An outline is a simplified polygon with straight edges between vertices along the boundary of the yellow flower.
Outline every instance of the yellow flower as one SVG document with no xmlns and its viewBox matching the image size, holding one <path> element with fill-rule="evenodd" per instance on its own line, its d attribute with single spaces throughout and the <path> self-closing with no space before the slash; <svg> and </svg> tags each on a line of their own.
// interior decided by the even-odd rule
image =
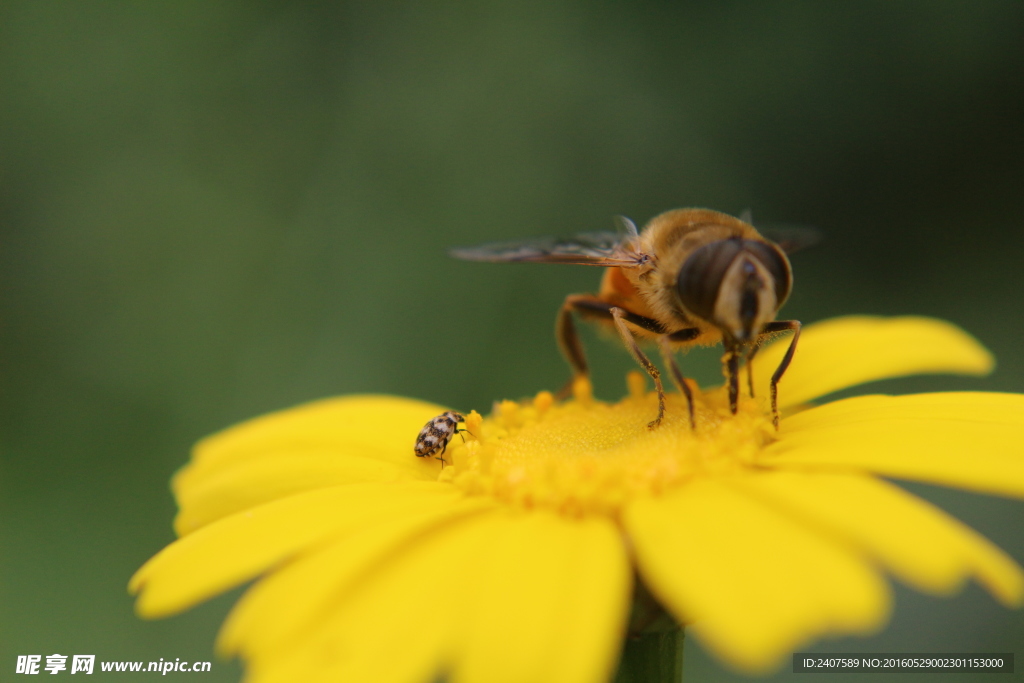
<svg viewBox="0 0 1024 683">
<path fill-rule="evenodd" d="M 973 578 L 1005 605 L 1018 606 L 1024 597 L 1024 573 L 1012 559 L 973 530 L 880 477 L 889 476 L 1024 497 L 1024 395 L 989 393 L 951 393 L 847 398 L 813 408 L 808 401 L 865 381 L 923 372 L 987 373 L 993 360 L 973 339 L 949 324 L 921 318 L 856 318 L 836 319 L 807 328 L 793 364 L 780 386 L 782 430 L 773 430 L 766 408 L 767 381 L 784 349 L 766 347 L 755 366 L 756 398 L 744 397 L 734 417 L 720 388 L 696 394 L 697 426 L 691 431 L 682 399 L 671 397 L 665 424 L 647 431 L 656 403 L 638 375 L 630 376 L 630 394 L 614 406 L 593 400 L 585 383 L 578 383 L 575 399 L 559 404 L 546 391 L 529 401 L 500 403 L 488 419 L 470 413 L 466 443 L 454 438 L 447 450 L 448 464 L 413 456 L 412 445 L 422 425 L 443 407 L 394 397 L 364 396 L 325 400 L 252 420 L 202 441 L 172 484 L 181 509 L 175 523 L 181 537 L 145 564 L 130 581 L 140 616 L 162 618 L 257 577 L 224 624 L 217 646 L 223 654 L 243 657 L 249 681 L 431 681 L 440 671 L 456 682 L 599 682 L 611 677 L 627 625 L 635 578 L 709 650 L 737 669 L 760 673 L 779 665 L 795 648 L 824 635 L 872 633 L 885 624 L 892 603 L 886 573 L 926 593 L 948 595 Z"/>
</svg>

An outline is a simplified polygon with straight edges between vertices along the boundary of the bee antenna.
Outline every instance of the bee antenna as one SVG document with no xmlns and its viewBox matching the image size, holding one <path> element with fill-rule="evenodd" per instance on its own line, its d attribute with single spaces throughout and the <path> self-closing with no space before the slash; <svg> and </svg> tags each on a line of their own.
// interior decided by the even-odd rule
<svg viewBox="0 0 1024 683">
<path fill-rule="evenodd" d="M 619 230 L 625 232 L 630 238 L 634 238 L 638 237 L 638 230 L 634 222 L 627 217 L 620 215 L 615 215 L 613 220 Z"/>
</svg>

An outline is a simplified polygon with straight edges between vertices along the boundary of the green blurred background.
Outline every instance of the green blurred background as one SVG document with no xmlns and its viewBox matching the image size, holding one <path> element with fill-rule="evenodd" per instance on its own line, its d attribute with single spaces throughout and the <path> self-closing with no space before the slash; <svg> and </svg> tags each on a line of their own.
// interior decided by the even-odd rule
<svg viewBox="0 0 1024 683">
<path fill-rule="evenodd" d="M 6 1 L 0 5 L 0 337 L 2 343 L 0 497 L 0 680 L 12 679 L 16 654 L 96 654 L 100 660 L 212 659 L 212 640 L 234 594 L 164 622 L 137 621 L 124 587 L 131 572 L 172 538 L 169 478 L 196 439 L 242 419 L 322 396 L 384 391 L 487 412 L 492 400 L 560 387 L 567 373 L 553 341 L 553 316 L 564 294 L 594 289 L 595 269 L 462 263 L 445 257 L 446 246 L 608 228 L 618 212 L 642 222 L 666 208 L 700 206 L 821 228 L 827 241 L 795 257 L 796 289 L 783 314 L 808 322 L 848 313 L 933 315 L 963 325 L 995 352 L 1000 366 L 990 379 L 926 378 L 879 383 L 872 390 L 900 392 L 943 388 L 1024 391 L 1022 276 L 1024 245 L 1024 7 L 1020 2 L 541 2 L 457 4 L 183 1 L 169 3 Z M 1024 654 L 1024 614 L 1003 609 L 973 584 L 952 600 L 927 598 L 899 587 L 893 624 L 879 636 L 818 644 L 817 651 L 1013 651 Z M 1024 503 L 911 484 L 1024 561 Z M 632 363 L 622 350 L 588 335 L 599 396 L 615 398 Z M 691 642 L 687 646 L 687 680 L 739 681 Z M 694 353 L 686 366 L 703 381 L 717 381 L 716 351 Z M 237 681 L 238 665 L 216 662 L 204 681 Z"/>
</svg>

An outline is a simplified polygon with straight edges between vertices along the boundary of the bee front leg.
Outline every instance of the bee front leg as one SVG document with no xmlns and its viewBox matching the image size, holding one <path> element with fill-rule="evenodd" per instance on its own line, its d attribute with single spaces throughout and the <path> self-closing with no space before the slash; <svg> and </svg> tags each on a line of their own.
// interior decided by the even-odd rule
<svg viewBox="0 0 1024 683">
<path fill-rule="evenodd" d="M 641 365 L 654 381 L 658 397 L 658 414 L 655 420 L 648 424 L 648 428 L 653 430 L 661 424 L 665 410 L 665 395 L 659 371 L 641 350 L 625 321 L 626 311 L 617 307 L 611 307 L 610 311 L 617 329 L 623 342 L 636 361 Z"/>
<path fill-rule="evenodd" d="M 774 426 L 778 430 L 780 418 L 777 403 L 777 385 L 786 371 L 793 358 L 801 332 L 801 322 L 793 320 L 794 321 L 776 321 L 766 324 L 759 337 L 775 333 L 789 330 L 793 330 L 794 334 L 787 350 L 777 369 L 772 376 L 770 384 L 771 406 Z"/>
<path fill-rule="evenodd" d="M 728 391 L 730 410 L 733 415 L 737 415 L 738 409 L 739 383 L 738 375 L 739 373 L 738 361 L 739 363 L 739 347 L 734 344 L 727 344 L 723 362 L 725 368 L 728 385 Z"/>
<path fill-rule="evenodd" d="M 757 339 L 750 349 L 745 361 L 747 373 L 747 381 L 749 394 L 752 399 L 755 396 L 752 371 L 752 361 L 760 348 L 760 334 Z"/>
</svg>

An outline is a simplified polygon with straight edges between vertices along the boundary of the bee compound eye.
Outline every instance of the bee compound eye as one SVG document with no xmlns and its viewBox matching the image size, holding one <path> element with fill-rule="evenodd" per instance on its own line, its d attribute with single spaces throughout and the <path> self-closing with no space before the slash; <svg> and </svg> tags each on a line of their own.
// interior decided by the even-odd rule
<svg viewBox="0 0 1024 683">
<path fill-rule="evenodd" d="M 792 284 L 791 269 L 787 258 L 780 248 L 772 243 L 749 240 L 744 241 L 745 250 L 756 258 L 765 268 L 772 277 L 774 283 L 777 308 L 782 306 L 790 292 Z"/>
<path fill-rule="evenodd" d="M 736 258 L 744 249 L 744 240 L 736 239 L 727 239 L 709 243 L 697 249 L 686 259 L 678 274 L 676 285 L 678 295 L 683 306 L 693 314 L 705 320 L 712 320 L 723 279 L 726 273 Z"/>
</svg>

